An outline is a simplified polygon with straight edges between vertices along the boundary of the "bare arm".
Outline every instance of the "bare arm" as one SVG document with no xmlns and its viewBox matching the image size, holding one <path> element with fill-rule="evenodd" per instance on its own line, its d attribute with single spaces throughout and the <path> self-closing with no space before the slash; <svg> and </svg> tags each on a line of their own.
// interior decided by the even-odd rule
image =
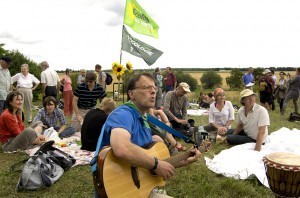
<svg viewBox="0 0 300 198">
<path fill-rule="evenodd" d="M 154 157 L 150 155 L 149 155 L 145 152 L 144 152 L 142 148 L 132 143 L 130 139 L 131 137 L 130 133 L 126 130 L 122 128 L 114 128 L 111 132 L 110 142 L 114 153 L 117 157 L 122 159 L 133 166 L 139 167 L 143 167 L 147 169 L 151 169 L 155 166 Z M 163 177 L 165 180 L 173 176 L 174 172 L 174 168 L 170 163 L 163 161 L 159 160 L 158 165 L 155 171 L 158 175 Z"/>
<path fill-rule="evenodd" d="M 43 96 L 45 96 L 46 84 L 47 83 L 42 83 L 42 90 Z"/>
<path fill-rule="evenodd" d="M 78 105 L 78 99 L 80 99 L 76 96 L 73 97 L 73 103 L 72 101 L 73 105 L 73 110 L 77 117 L 80 122 L 83 120 L 83 119 L 79 113 L 78 107 L 77 103 Z"/>
<path fill-rule="evenodd" d="M 32 91 L 33 91 L 37 88 L 40 83 L 35 83 L 34 87 L 32 87 Z"/>
<path fill-rule="evenodd" d="M 266 128 L 268 126 L 261 126 L 259 127 L 258 128 L 258 133 L 257 135 L 255 149 L 253 150 L 259 151 L 261 150 L 261 146 L 262 146 L 265 134 Z"/>
<path fill-rule="evenodd" d="M 236 135 L 240 133 L 243 129 L 243 124 L 241 123 L 239 124 L 238 124 L 233 133 L 233 135 Z"/>
<path fill-rule="evenodd" d="M 62 126 L 61 126 L 58 132 L 59 133 L 63 132 L 66 128 L 68 126 L 64 125 Z"/>
<path fill-rule="evenodd" d="M 102 82 L 102 87 L 105 88 L 106 83 L 105 82 L 107 77 L 106 76 L 102 76 L 102 80 L 101 84 Z"/>
</svg>

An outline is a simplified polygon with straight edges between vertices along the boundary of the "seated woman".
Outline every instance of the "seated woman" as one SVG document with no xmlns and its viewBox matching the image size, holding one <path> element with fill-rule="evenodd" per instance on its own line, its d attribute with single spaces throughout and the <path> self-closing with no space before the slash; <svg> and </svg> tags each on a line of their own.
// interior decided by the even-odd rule
<svg viewBox="0 0 300 198">
<path fill-rule="evenodd" d="M 177 151 L 184 151 L 187 149 L 183 145 L 176 141 L 173 136 L 169 133 L 162 130 L 160 128 L 149 123 L 151 128 L 152 134 L 153 135 L 157 135 L 159 136 L 166 141 L 166 143 L 170 145 L 170 151 L 173 152 L 171 155 L 177 153 Z M 167 125 L 171 127 L 171 124 L 168 119 L 165 113 L 161 110 L 156 110 L 152 108 L 150 110 L 149 108 L 148 114 L 158 118 Z M 174 150 L 175 148 L 175 152 Z"/>
<path fill-rule="evenodd" d="M 41 123 L 34 128 L 26 128 L 22 122 L 20 115 L 20 110 L 22 106 L 22 102 L 23 98 L 21 94 L 17 91 L 12 91 L 14 92 L 9 93 L 6 100 L 7 108 L 0 116 L 0 140 L 2 144 L 2 150 L 5 152 L 10 152 L 20 150 L 24 150 L 32 148 L 45 142 L 45 137 L 39 133 L 42 131 L 42 127 Z"/>
<path fill-rule="evenodd" d="M 95 151 L 100 133 L 103 126 L 108 116 L 116 107 L 116 103 L 113 99 L 109 98 L 104 98 L 100 104 L 99 107 L 100 108 L 92 109 L 85 115 L 82 126 L 81 131 L 81 141 L 82 145 L 81 149 L 91 151 Z"/>
<path fill-rule="evenodd" d="M 200 92 L 199 96 L 199 100 L 198 101 L 199 107 L 205 108 L 209 108 L 209 103 L 206 102 L 208 97 L 204 92 Z"/>
<path fill-rule="evenodd" d="M 207 132 L 211 132 L 213 136 L 214 135 L 220 135 L 225 136 L 228 132 L 232 134 L 233 130 L 231 130 L 231 125 L 234 120 L 234 110 L 233 106 L 231 102 L 225 100 L 225 91 L 220 88 L 216 88 L 214 92 L 215 102 L 213 102 L 210 106 L 209 120 L 209 124 L 204 126 L 204 128 Z"/>
<path fill-rule="evenodd" d="M 57 131 L 60 138 L 66 138 L 71 136 L 75 133 L 75 129 L 72 127 L 67 127 L 66 122 L 66 120 L 62 110 L 57 107 L 57 101 L 53 96 L 49 96 L 44 99 L 43 104 L 43 108 L 40 109 L 36 115 L 33 121 L 33 123 L 39 122 L 39 121 L 43 123 L 44 127 L 44 130 L 48 128 L 52 127 Z M 60 124 L 60 126 L 58 126 L 58 121 Z"/>
</svg>

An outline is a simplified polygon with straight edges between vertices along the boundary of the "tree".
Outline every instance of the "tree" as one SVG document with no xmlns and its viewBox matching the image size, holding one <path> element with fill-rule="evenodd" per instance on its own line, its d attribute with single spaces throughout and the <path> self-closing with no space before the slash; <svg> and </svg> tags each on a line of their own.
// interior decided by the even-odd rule
<svg viewBox="0 0 300 198">
<path fill-rule="evenodd" d="M 220 75 L 213 71 L 207 71 L 206 73 L 205 71 L 200 79 L 201 82 L 204 89 L 211 89 L 215 87 L 220 87 L 222 84 L 222 77 Z"/>
<path fill-rule="evenodd" d="M 185 82 L 190 86 L 190 90 L 193 91 L 195 91 L 197 88 L 197 80 L 192 77 L 189 73 L 184 73 L 183 71 L 179 71 L 175 73 L 177 80 L 177 84 L 178 82 L 177 86 L 178 86 L 180 82 Z"/>
<path fill-rule="evenodd" d="M 227 85 L 229 85 L 230 88 L 241 88 L 243 87 L 242 78 L 243 74 L 240 69 L 232 69 L 229 77 L 226 77 L 226 81 Z"/>
<path fill-rule="evenodd" d="M 20 66 L 25 63 L 29 65 L 29 72 L 35 76 L 36 78 L 40 79 L 41 69 L 38 65 L 38 64 L 23 55 L 23 54 L 16 50 L 10 51 L 4 49 L 5 44 L 0 43 L 0 57 L 4 56 L 8 56 L 12 58 L 13 60 L 9 68 L 11 76 L 16 75 L 14 74 L 20 73 Z M 34 91 L 33 92 L 33 101 L 34 101 L 38 100 L 38 96 L 42 91 L 41 86 L 38 86 L 36 90 Z"/>
</svg>

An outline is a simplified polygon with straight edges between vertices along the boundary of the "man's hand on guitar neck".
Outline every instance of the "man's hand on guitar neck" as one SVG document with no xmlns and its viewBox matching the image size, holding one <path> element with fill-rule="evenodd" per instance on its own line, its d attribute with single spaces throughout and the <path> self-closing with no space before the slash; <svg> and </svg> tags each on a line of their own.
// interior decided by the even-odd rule
<svg viewBox="0 0 300 198">
<path fill-rule="evenodd" d="M 179 167 L 190 164 L 197 161 L 200 156 L 201 156 L 201 152 L 193 146 L 192 146 L 189 151 L 190 155 L 189 156 L 191 157 L 186 158 L 186 159 L 179 162 L 178 166 L 176 166 L 176 168 Z"/>
<path fill-rule="evenodd" d="M 176 164 L 172 165 L 168 162 L 162 160 L 158 160 L 158 165 L 156 169 L 155 168 L 155 173 L 160 176 L 163 177 L 164 180 L 166 180 L 170 178 L 174 175 L 174 166 L 177 168 L 182 166 L 190 164 L 198 160 L 198 159 L 201 155 L 200 151 L 198 150 L 193 146 L 192 146 L 190 150 L 188 152 L 190 153 L 189 157 L 183 160 L 182 160 Z"/>
</svg>

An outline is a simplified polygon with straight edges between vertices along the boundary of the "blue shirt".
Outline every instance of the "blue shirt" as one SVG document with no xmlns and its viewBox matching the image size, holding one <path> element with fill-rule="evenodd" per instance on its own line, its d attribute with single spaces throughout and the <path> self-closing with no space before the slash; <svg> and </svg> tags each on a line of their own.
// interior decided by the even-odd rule
<svg viewBox="0 0 300 198">
<path fill-rule="evenodd" d="M 249 74 L 248 73 L 244 74 L 244 75 L 242 79 L 245 85 L 250 84 L 248 83 L 253 83 L 254 82 L 254 78 L 253 74 Z"/>
<path fill-rule="evenodd" d="M 144 120 L 142 116 L 137 110 L 130 107 L 126 105 L 121 105 L 110 114 L 106 121 L 104 130 L 103 139 L 100 148 L 101 148 L 110 144 L 110 134 L 112 129 L 117 128 L 122 128 L 128 131 L 131 135 L 131 142 L 141 147 L 143 147 L 153 142 L 152 141 L 151 129 L 146 127 L 144 123 Z"/>
</svg>

